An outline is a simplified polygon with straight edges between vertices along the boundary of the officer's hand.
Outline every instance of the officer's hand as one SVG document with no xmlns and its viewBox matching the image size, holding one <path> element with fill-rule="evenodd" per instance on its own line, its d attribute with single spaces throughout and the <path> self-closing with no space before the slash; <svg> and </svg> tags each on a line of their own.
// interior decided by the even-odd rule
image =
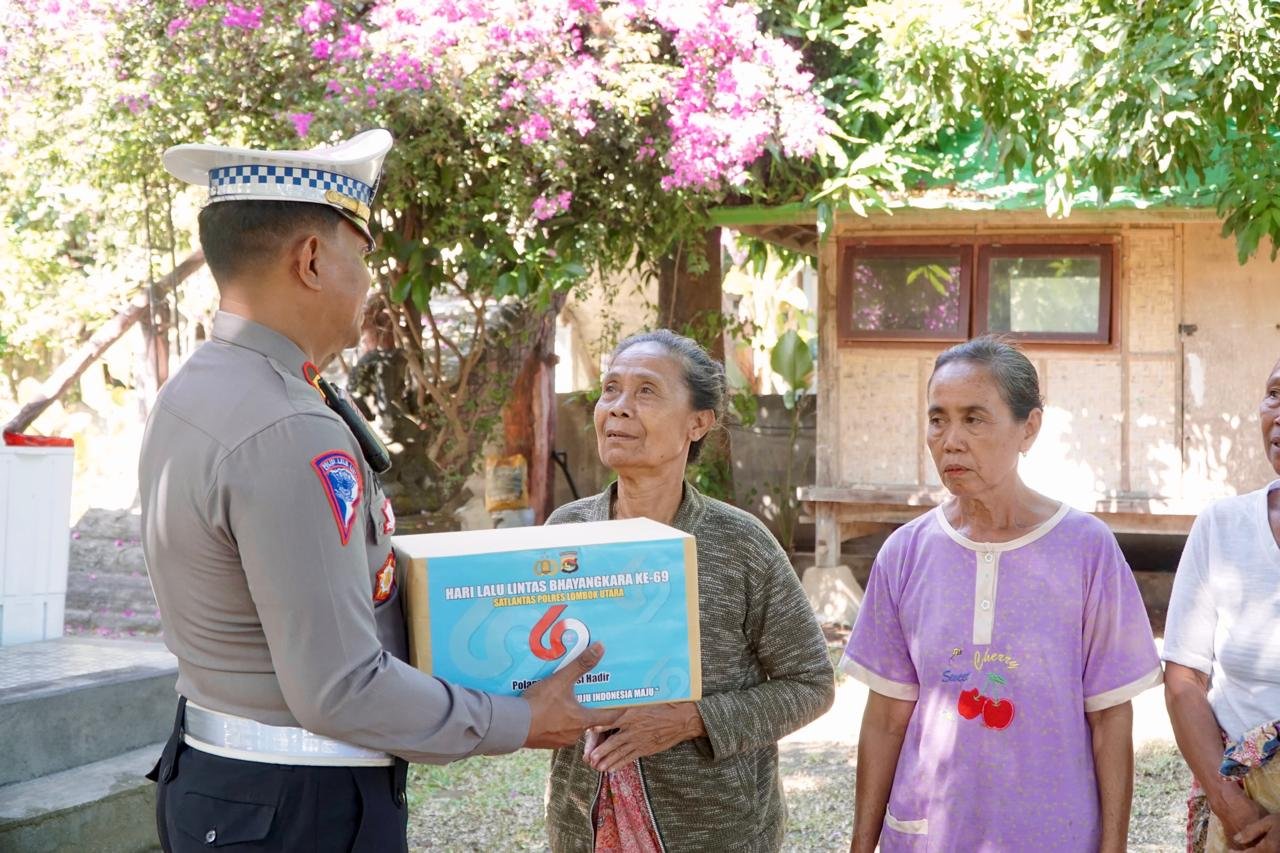
<svg viewBox="0 0 1280 853">
<path fill-rule="evenodd" d="M 523 747 L 530 748 L 555 748 L 572 746 L 589 726 L 610 726 L 621 710 L 586 709 L 573 697 L 574 682 L 598 664 L 604 653 L 603 644 L 593 643 L 578 657 L 558 672 L 525 690 L 522 695 L 529 703 L 531 710 L 530 730 Z"/>
</svg>

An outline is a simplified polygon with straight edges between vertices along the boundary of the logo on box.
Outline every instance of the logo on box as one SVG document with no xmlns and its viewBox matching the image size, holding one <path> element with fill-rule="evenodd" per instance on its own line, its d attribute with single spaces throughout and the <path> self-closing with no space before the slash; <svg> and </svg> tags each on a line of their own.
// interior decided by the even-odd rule
<svg viewBox="0 0 1280 853">
<path fill-rule="evenodd" d="M 568 550 L 560 552 L 558 569 L 554 560 L 543 556 L 534 561 L 533 570 L 534 576 L 546 576 L 558 573 L 573 573 L 579 570 L 578 550 Z"/>
<path fill-rule="evenodd" d="M 531 629 L 529 637 L 529 646 L 532 653 L 541 660 L 550 661 L 563 658 L 554 670 L 558 671 L 582 653 L 590 644 L 589 630 L 585 624 L 576 618 L 572 618 L 556 621 L 567 605 L 556 605 L 549 609 Z M 565 631 L 572 631 L 574 635 L 574 646 L 567 650 L 564 640 Z M 543 636 L 548 634 L 549 629 L 549 645 L 543 645 Z"/>
</svg>

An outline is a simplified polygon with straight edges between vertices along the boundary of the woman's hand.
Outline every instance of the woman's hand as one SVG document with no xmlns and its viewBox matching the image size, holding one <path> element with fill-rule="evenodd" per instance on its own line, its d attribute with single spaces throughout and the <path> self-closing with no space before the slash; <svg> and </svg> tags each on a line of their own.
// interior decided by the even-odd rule
<svg viewBox="0 0 1280 853">
<path fill-rule="evenodd" d="M 1222 823 L 1227 841 L 1234 846 L 1231 838 L 1267 813 L 1251 799 L 1237 783 L 1221 779 L 1218 771 L 1222 758 L 1222 736 L 1207 696 L 1209 677 L 1207 673 L 1172 662 L 1165 662 L 1165 689 L 1166 703 L 1179 749 L 1205 792 L 1210 809 Z"/>
<path fill-rule="evenodd" d="M 1237 846 L 1261 853 L 1280 853 L 1280 814 L 1268 814 L 1263 817 L 1252 822 L 1239 832 L 1233 835 L 1228 835 L 1233 847 Z"/>
<path fill-rule="evenodd" d="M 605 772 L 614 770 L 639 758 L 660 753 L 683 741 L 705 736 L 706 732 L 696 703 L 686 702 L 631 707 L 625 710 L 607 730 L 603 726 L 589 730 L 584 755 L 586 762 L 598 771 Z"/>
<path fill-rule="evenodd" d="M 1209 799 L 1210 808 L 1222 824 L 1224 833 L 1229 845 L 1237 849 L 1248 845 L 1237 842 L 1235 838 L 1264 823 L 1269 816 L 1264 808 L 1254 801 L 1235 783 L 1223 782 L 1217 796 Z M 1280 832 L 1276 832 L 1276 837 L 1280 839 Z"/>
</svg>

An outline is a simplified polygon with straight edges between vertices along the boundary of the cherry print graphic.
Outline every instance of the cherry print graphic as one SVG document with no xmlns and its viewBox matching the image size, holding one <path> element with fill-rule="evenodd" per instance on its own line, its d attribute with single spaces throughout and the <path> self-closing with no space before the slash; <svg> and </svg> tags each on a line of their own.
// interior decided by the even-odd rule
<svg viewBox="0 0 1280 853">
<path fill-rule="evenodd" d="M 982 697 L 985 701 L 982 708 L 982 722 L 985 727 L 998 730 L 1006 729 L 1013 721 L 1015 714 L 1015 706 L 1011 700 L 996 698 L 994 694 L 998 693 L 997 687 L 1007 686 L 1006 680 L 997 673 L 990 673 L 987 677 L 987 682 L 991 687 L 992 697 Z"/>
<path fill-rule="evenodd" d="M 988 702 L 985 706 L 983 712 L 983 723 L 986 727 L 998 730 L 1008 727 L 1014 718 L 1015 708 L 1011 700 L 1006 699 L 1002 700 L 997 699 Z"/>
<path fill-rule="evenodd" d="M 956 710 L 965 719 L 973 719 L 983 712 L 985 706 L 990 699 L 980 694 L 977 687 L 960 692 Z"/>
</svg>

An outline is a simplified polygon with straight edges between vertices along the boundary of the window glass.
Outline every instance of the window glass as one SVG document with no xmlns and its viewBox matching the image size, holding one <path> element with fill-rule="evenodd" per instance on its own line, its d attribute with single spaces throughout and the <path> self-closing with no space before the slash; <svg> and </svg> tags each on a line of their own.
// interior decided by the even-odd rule
<svg viewBox="0 0 1280 853">
<path fill-rule="evenodd" d="M 1102 259 L 1097 255 L 1083 257 L 990 257 L 987 281 L 987 327 L 988 331 L 1033 334 L 1099 334 L 1102 281 Z"/>
<path fill-rule="evenodd" d="M 861 333 L 908 333 L 923 337 L 965 337 L 968 319 L 962 259 L 959 253 L 950 250 L 926 255 L 895 256 L 887 254 L 854 255 L 848 274 L 849 299 L 846 330 L 854 335 Z"/>
</svg>

